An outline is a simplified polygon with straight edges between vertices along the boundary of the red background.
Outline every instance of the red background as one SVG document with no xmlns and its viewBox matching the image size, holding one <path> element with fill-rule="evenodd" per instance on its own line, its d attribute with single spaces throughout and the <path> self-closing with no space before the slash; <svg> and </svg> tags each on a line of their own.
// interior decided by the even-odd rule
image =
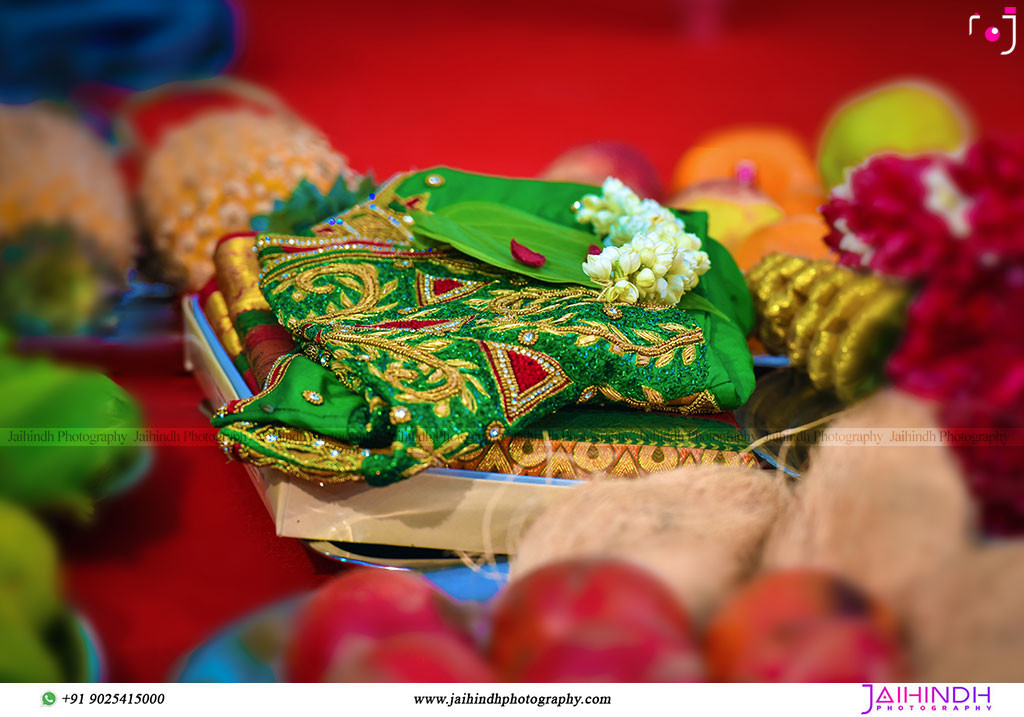
<svg viewBox="0 0 1024 717">
<path fill-rule="evenodd" d="M 687 0 L 610 3 L 562 0 L 486 3 L 475 0 L 350 3 L 259 0 L 238 7 L 242 49 L 235 73 L 270 87 L 303 116 L 321 128 L 359 171 L 374 169 L 379 178 L 399 170 L 442 163 L 480 171 L 531 176 L 569 145 L 602 138 L 633 143 L 650 157 L 666 182 L 681 151 L 709 130 L 736 123 L 760 121 L 787 125 L 814 143 L 830 109 L 851 92 L 890 78 L 911 75 L 937 80 L 964 99 L 985 131 L 1018 132 L 1024 129 L 1024 48 L 1000 57 L 1004 44 L 967 36 L 968 15 L 982 13 L 981 29 L 1000 21 L 1003 3 L 990 0 L 963 2 L 729 2 L 717 37 L 696 37 L 683 18 Z M 96 624 L 109 659 L 112 679 L 122 681 L 163 680 L 178 659 L 223 623 L 282 596 L 318 585 L 336 568 L 289 540 L 275 538 L 269 517 L 241 466 L 228 464 L 216 447 L 160 447 L 153 470 L 133 493 L 100 505 L 96 524 L 64 536 L 72 601 Z M 207 425 L 196 408 L 203 396 L 189 375 L 153 374 L 142 367 L 113 376 L 143 403 L 153 427 L 196 428 Z"/>
</svg>

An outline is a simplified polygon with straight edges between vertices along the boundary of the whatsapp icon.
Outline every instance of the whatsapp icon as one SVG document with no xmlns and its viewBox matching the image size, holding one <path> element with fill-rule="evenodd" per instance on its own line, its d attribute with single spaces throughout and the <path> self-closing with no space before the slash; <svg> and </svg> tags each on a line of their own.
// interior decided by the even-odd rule
<svg viewBox="0 0 1024 717">
<path fill-rule="evenodd" d="M 42 694 L 42 703 L 47 706 L 55 704 L 56 700 L 54 693 L 48 691 Z"/>
</svg>

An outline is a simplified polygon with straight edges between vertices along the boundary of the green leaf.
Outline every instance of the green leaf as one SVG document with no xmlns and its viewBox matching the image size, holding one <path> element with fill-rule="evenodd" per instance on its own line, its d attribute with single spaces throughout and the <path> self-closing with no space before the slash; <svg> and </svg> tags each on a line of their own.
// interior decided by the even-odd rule
<svg viewBox="0 0 1024 717">
<path fill-rule="evenodd" d="M 693 291 L 685 293 L 676 308 L 694 311 L 700 311 L 712 314 L 732 323 L 734 320 L 714 306 L 709 300 Z"/>
<path fill-rule="evenodd" d="M 694 234 L 703 239 L 707 237 L 708 220 L 708 216 L 706 212 L 675 209 L 669 210 L 678 218 L 683 221 L 684 227 L 687 232 Z"/>
<path fill-rule="evenodd" d="M 436 213 L 411 212 L 415 221 L 414 232 L 445 243 L 460 251 L 494 266 L 551 283 L 574 283 L 593 288 L 598 286 L 589 280 L 582 268 L 591 245 L 600 243 L 591 232 L 569 228 L 507 205 L 481 201 L 457 202 L 442 208 Z M 519 263 L 511 256 L 510 247 L 513 238 L 519 243 L 545 256 L 546 260 L 542 267 L 529 267 Z"/>
<path fill-rule="evenodd" d="M 599 287 L 581 270 L 590 246 L 600 242 L 591 232 L 568 228 L 506 205 L 480 201 L 457 202 L 442 208 L 436 213 L 413 212 L 415 232 L 447 244 L 460 251 L 497 267 L 552 283 L 573 283 L 592 288 Z M 713 270 L 703 277 L 696 290 L 685 294 L 677 307 L 707 313 L 733 323 L 736 319 L 715 306 L 700 289 L 703 284 L 718 279 Z M 510 243 L 512 238 L 548 258 L 543 266 L 536 268 L 523 265 L 511 258 Z M 704 213 L 681 213 L 693 232 L 702 236 L 701 220 L 707 221 Z M 713 240 L 705 240 L 706 249 L 720 256 L 719 247 Z M 727 291 L 711 291 L 726 300 Z"/>
<path fill-rule="evenodd" d="M 720 310 L 726 313 L 745 335 L 749 334 L 754 324 L 754 313 L 752 301 L 742 274 L 738 268 L 734 259 L 727 249 L 709 236 L 702 242 L 702 248 L 708 255 L 711 268 L 702 278 L 691 294 L 701 296 Z"/>
</svg>

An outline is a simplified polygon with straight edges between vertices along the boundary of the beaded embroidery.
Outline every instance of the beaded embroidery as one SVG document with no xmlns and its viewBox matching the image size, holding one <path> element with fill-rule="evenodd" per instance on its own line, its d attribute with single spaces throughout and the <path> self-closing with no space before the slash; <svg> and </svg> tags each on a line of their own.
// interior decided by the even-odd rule
<svg viewBox="0 0 1024 717">
<path fill-rule="evenodd" d="M 289 327 L 307 356 L 329 368 L 346 386 L 364 396 L 368 405 L 384 406 L 394 430 L 393 453 L 383 465 L 376 455 L 371 473 L 385 481 L 412 474 L 431 465 L 443 466 L 477 452 L 509 431 L 578 400 L 583 386 L 596 385 L 601 400 L 683 413 L 717 408 L 712 400 L 698 400 L 707 374 L 702 331 L 684 310 L 670 309 L 655 311 L 633 306 L 617 306 L 627 321 L 611 327 L 596 291 L 580 287 L 556 287 L 535 282 L 522 286 L 508 274 L 449 250 L 411 250 L 359 245 L 297 245 L 282 236 L 261 239 L 262 287 L 281 323 Z M 578 382 L 583 377 L 604 377 L 597 381 Z"/>
</svg>

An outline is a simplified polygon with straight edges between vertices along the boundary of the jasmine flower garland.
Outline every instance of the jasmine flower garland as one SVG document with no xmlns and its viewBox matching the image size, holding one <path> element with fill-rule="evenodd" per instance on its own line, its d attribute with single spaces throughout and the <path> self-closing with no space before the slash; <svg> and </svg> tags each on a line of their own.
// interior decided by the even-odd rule
<svg viewBox="0 0 1024 717">
<path fill-rule="evenodd" d="M 678 303 L 682 296 L 697 285 L 700 276 L 709 271 L 710 263 L 698 237 L 686 231 L 682 222 L 668 210 L 652 200 L 642 200 L 628 187 L 616 178 L 608 177 L 602 187 L 602 195 L 585 195 L 575 206 L 578 222 L 592 224 L 595 232 L 604 238 L 605 248 L 598 254 L 589 256 L 582 269 L 594 282 L 604 287 L 600 295 L 603 301 L 633 303 L 641 302 L 671 305 Z"/>
<path fill-rule="evenodd" d="M 613 225 L 622 217 L 631 216 L 640 212 L 642 203 L 639 197 L 620 180 L 609 176 L 602 185 L 602 196 L 590 194 L 584 196 L 576 206 L 577 222 L 593 224 L 594 230 L 600 235 L 608 235 Z"/>
</svg>

